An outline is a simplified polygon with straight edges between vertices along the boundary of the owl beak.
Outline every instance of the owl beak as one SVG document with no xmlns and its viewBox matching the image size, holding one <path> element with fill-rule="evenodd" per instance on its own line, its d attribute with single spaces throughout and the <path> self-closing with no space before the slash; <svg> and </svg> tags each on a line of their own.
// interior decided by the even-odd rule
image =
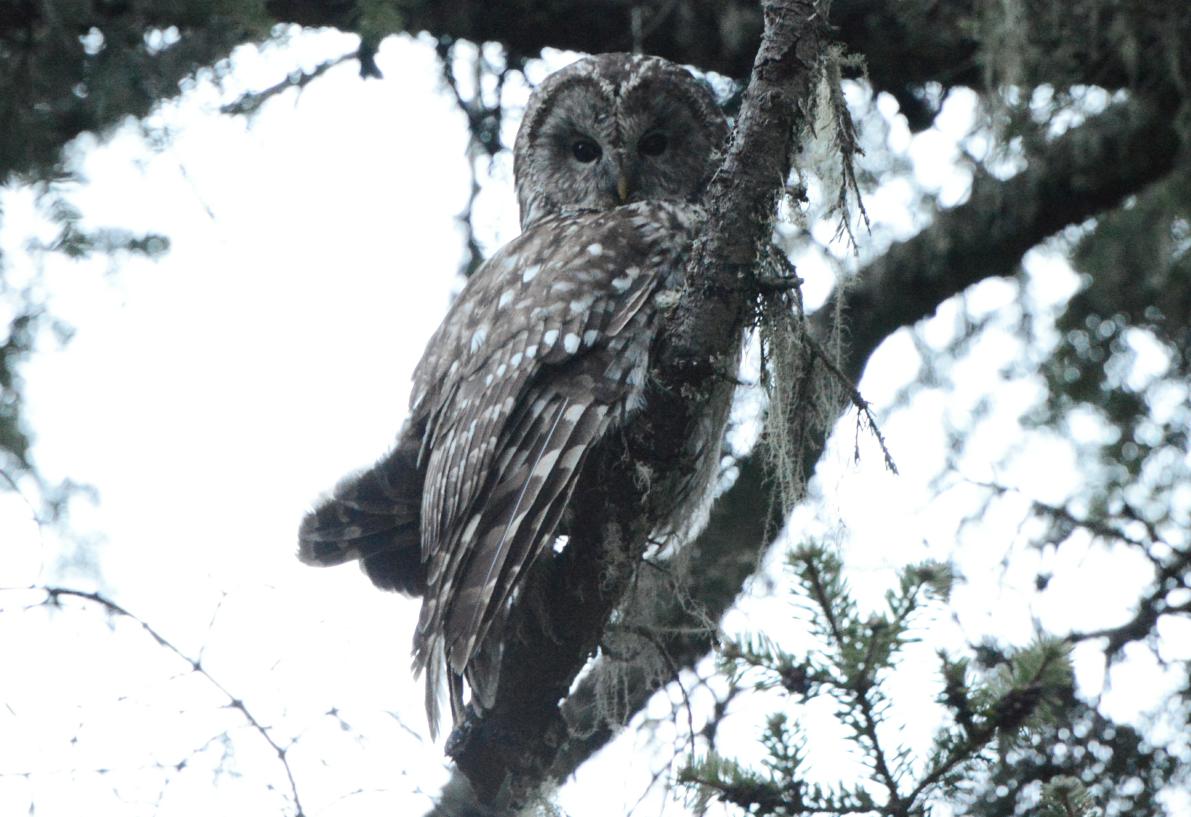
<svg viewBox="0 0 1191 817">
<path fill-rule="evenodd" d="M 617 191 L 620 203 L 623 204 L 627 201 L 629 193 L 629 181 L 625 173 L 623 171 L 618 174 L 617 183 Z"/>
<path fill-rule="evenodd" d="M 602 167 L 604 189 L 609 198 L 615 197 L 615 201 L 619 206 L 627 203 L 636 186 L 635 171 L 630 158 L 626 156 L 623 150 L 614 149 L 607 158 L 606 164 Z"/>
</svg>

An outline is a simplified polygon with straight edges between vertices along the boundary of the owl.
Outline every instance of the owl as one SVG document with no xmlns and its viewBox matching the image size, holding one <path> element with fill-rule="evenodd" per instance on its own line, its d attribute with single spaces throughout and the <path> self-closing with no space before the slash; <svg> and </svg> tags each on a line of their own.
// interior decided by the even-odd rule
<svg viewBox="0 0 1191 817">
<path fill-rule="evenodd" d="M 551 557 L 571 523 L 568 506 L 592 449 L 612 430 L 632 423 L 644 404 L 651 350 L 664 311 L 682 285 L 684 264 L 704 218 L 698 202 L 727 136 L 727 124 L 707 86 L 682 68 L 656 57 L 608 53 L 581 60 L 547 78 L 530 98 L 514 147 L 514 169 L 522 232 L 474 272 L 430 342 L 413 375 L 409 414 L 391 452 L 370 469 L 346 479 L 304 519 L 299 534 L 301 560 L 317 566 L 358 560 L 376 586 L 423 598 L 413 649 L 414 672 L 425 672 L 427 710 L 432 734 L 437 730 L 440 690 L 446 688 L 456 724 L 466 704 L 481 711 L 495 699 L 506 619 L 533 561 Z M 704 494 L 718 460 L 727 401 L 720 399 L 694 446 L 698 468 L 684 478 L 659 526 L 659 536 L 678 526 Z"/>
</svg>

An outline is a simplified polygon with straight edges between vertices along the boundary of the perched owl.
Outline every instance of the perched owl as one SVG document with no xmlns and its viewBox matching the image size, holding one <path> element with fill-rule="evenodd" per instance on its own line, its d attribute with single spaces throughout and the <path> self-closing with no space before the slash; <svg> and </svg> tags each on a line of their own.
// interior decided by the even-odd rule
<svg viewBox="0 0 1191 817">
<path fill-rule="evenodd" d="M 707 87 L 681 68 L 660 58 L 607 54 L 584 59 L 548 77 L 530 99 L 515 145 L 515 175 L 523 232 L 475 271 L 430 342 L 413 376 L 410 412 L 393 451 L 372 468 L 345 481 L 302 522 L 299 558 L 313 565 L 331 565 L 358 559 L 375 585 L 424 598 L 414 642 L 414 668 L 427 673 L 427 707 L 432 731 L 436 730 L 439 689 L 447 686 L 456 722 L 462 713 L 465 679 L 476 708 L 490 706 L 496 690 L 505 620 L 529 565 L 568 532 L 568 504 L 593 446 L 611 429 L 632 421 L 644 397 L 650 352 L 664 305 L 681 285 L 684 264 L 703 217 L 697 200 L 714 168 L 727 134 L 726 122 Z M 692 498 L 702 496 L 718 458 L 727 401 L 722 399 L 696 442 L 699 466 L 673 499 L 672 516 L 686 516 Z"/>
</svg>

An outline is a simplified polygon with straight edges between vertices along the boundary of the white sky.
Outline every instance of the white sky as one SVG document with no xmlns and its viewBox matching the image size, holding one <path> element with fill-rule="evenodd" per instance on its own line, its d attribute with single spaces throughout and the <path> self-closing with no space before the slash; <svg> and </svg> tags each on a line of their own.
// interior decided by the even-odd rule
<svg viewBox="0 0 1191 817">
<path fill-rule="evenodd" d="M 304 568 L 294 559 L 296 523 L 321 490 L 385 452 L 404 416 L 409 375 L 459 283 L 462 234 L 455 221 L 468 192 L 464 119 L 441 87 L 432 46 L 405 38 L 387 39 L 377 61 L 388 79 L 361 82 L 353 62 L 334 69 L 299 94 L 287 91 L 251 121 L 218 115 L 219 103 L 354 47 L 351 36 L 304 33 L 287 46 L 240 50 L 223 91 L 206 82 L 155 114 L 149 125 L 171 132 L 167 147 L 153 151 L 132 123 L 99 146 L 90 136 L 77 144 L 84 184 L 70 193 L 90 224 L 164 233 L 173 245 L 161 262 L 74 263 L 24 255 L 25 241 L 51 232 L 26 190 L 5 190 L 0 244 L 15 277 L 43 263 L 55 313 L 78 330 L 68 346 L 43 350 L 28 367 L 27 410 L 37 436 L 36 461 L 49 479 L 68 477 L 98 487 L 100 504 L 74 510 L 75 528 L 100 534 L 91 551 L 103 578 L 55 575 L 59 541 L 30 520 L 27 506 L 0 494 L 0 588 L 59 581 L 100 588 L 206 666 L 284 744 L 299 739 L 289 756 L 306 811 L 313 816 L 421 812 L 444 775 L 440 752 L 406 730 L 424 731 L 420 685 L 409 678 L 408 652 L 417 603 L 373 591 L 358 570 Z M 989 632 L 1025 644 L 1038 621 L 1054 632 L 1119 624 L 1151 574 L 1132 554 L 1071 545 L 1056 554 L 1024 551 L 1017 525 L 1028 501 L 1010 494 L 976 527 L 955 533 L 979 491 L 961 482 L 933 503 L 928 484 L 944 465 L 947 421 L 963 425 L 976 402 L 996 388 L 995 410 L 978 427 L 961 470 L 965 477 L 1019 485 L 1024 495 L 1059 503 L 1079 484 L 1075 461 L 1063 441 L 1034 434 L 1008 474 L 992 470 L 1040 388 L 1034 381 L 991 382 L 988 375 L 1021 352 L 1011 317 L 989 331 L 954 374 L 953 391 L 927 390 L 883 426 L 902 474 L 892 477 L 869 442 L 857 467 L 848 430 L 820 469 L 818 518 L 810 506 L 794 514 L 796 531 L 840 529 L 853 587 L 865 604 L 878 605 L 896 567 L 914 559 L 955 557 L 967 580 L 956 592 L 954 621 L 939 614 L 916 675 L 907 668 L 897 683 L 909 700 L 901 736 L 920 748 L 929 744 L 934 692 L 929 676 L 937 643 L 959 647 Z M 271 751 L 215 690 L 128 622 L 108 623 L 72 602 L 64 613 L 17 612 L 22 597 L 10 591 L 0 601 L 0 814 L 76 815 L 278 813 L 288 786 Z M 561 806 L 576 817 L 625 812 L 643 792 L 655 761 L 631 733 L 560 792 Z M 916 182 L 959 202 L 969 179 L 951 166 L 973 114 L 961 95 L 935 130 L 913 138 L 895 122 L 890 143 L 916 161 Z M 1113 717 L 1138 720 L 1178 678 L 1139 650 L 1103 700 Z M 904 334 L 889 341 L 874 358 L 861 389 L 880 407 L 916 370 L 916 352 Z M 481 229 L 494 246 L 515 234 L 517 217 L 505 162 L 480 201 Z M 1054 252 L 1033 252 L 1028 296 L 1037 303 L 1059 304 L 1076 286 L 1075 276 Z M 798 644 L 781 600 L 754 598 L 729 615 L 728 630 L 764 630 Z M 903 182 L 866 201 L 871 214 L 903 236 L 915 228 Z M 990 280 L 969 294 L 968 308 L 1012 315 L 1019 292 L 1013 283 Z M 743 756 L 756 755 L 757 705 L 724 723 Z M 1079 683 L 1091 695 L 1104 685 L 1096 649 L 1076 652 Z M 924 328 L 928 341 L 942 345 L 956 331 L 960 307 L 953 302 Z M 223 746 L 192 752 L 223 729 L 232 729 L 235 776 L 217 774 Z M 840 731 L 820 704 L 798 710 L 828 746 Z M 1169 632 L 1166 659 L 1187 659 L 1191 632 Z M 1054 570 L 1056 581 L 1041 597 L 1032 588 L 1039 569 Z M 829 752 L 812 769 L 830 779 L 841 767 Z M 184 772 L 145 768 L 188 759 Z"/>
</svg>

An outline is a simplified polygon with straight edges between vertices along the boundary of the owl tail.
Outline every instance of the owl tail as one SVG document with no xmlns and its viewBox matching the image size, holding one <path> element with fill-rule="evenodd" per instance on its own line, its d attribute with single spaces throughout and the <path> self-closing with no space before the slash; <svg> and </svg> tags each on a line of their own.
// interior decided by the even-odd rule
<svg viewBox="0 0 1191 817">
<path fill-rule="evenodd" d="M 420 510 L 423 476 L 417 464 L 421 435 L 403 434 L 396 448 L 372 468 L 344 479 L 336 487 L 330 497 L 322 501 L 304 518 L 299 531 L 299 559 L 305 563 L 317 566 L 335 565 L 358 559 L 371 580 L 379 587 L 418 597 L 425 592 L 427 571 L 421 561 Z"/>
</svg>

